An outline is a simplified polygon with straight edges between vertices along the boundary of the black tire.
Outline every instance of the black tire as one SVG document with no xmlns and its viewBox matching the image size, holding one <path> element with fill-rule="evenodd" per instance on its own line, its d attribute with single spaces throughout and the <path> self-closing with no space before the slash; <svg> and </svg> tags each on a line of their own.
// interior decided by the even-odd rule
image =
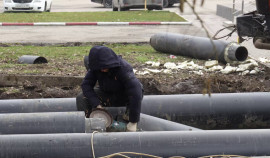
<svg viewBox="0 0 270 158">
<path fill-rule="evenodd" d="M 46 12 L 47 6 L 47 2 L 45 2 L 44 9 L 43 11 Z"/>
<path fill-rule="evenodd" d="M 129 8 L 120 8 L 120 11 L 124 11 L 129 10 Z"/>
<path fill-rule="evenodd" d="M 163 8 L 164 8 L 168 7 L 169 3 L 168 0 L 163 0 Z"/>
<path fill-rule="evenodd" d="M 51 12 L 52 3 L 51 2 L 50 9 L 46 11 L 48 12 Z"/>
<path fill-rule="evenodd" d="M 112 0 L 103 0 L 103 6 L 106 8 L 112 8 Z"/>
<path fill-rule="evenodd" d="M 174 4 L 175 3 L 169 3 L 168 7 L 172 7 Z"/>
<path fill-rule="evenodd" d="M 118 11 L 118 7 L 117 9 L 112 3 L 112 10 L 114 11 Z"/>
<path fill-rule="evenodd" d="M 163 7 L 157 7 L 156 10 L 163 10 Z"/>
<path fill-rule="evenodd" d="M 256 40 L 260 38 L 258 37 L 254 37 L 253 40 L 253 44 L 255 44 Z M 242 40 L 242 38 L 238 37 L 240 38 L 239 41 L 240 39 L 239 43 L 240 43 L 244 42 Z"/>
</svg>

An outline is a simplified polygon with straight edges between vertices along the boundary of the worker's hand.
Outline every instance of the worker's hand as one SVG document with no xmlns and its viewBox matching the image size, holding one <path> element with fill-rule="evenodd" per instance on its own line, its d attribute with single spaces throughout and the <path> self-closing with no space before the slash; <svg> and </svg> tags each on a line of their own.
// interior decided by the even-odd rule
<svg viewBox="0 0 270 158">
<path fill-rule="evenodd" d="M 137 123 L 135 123 L 129 122 L 127 125 L 127 132 L 136 132 L 137 128 Z"/>
<path fill-rule="evenodd" d="M 105 109 L 100 105 L 99 105 L 95 108 L 100 109 Z"/>
</svg>

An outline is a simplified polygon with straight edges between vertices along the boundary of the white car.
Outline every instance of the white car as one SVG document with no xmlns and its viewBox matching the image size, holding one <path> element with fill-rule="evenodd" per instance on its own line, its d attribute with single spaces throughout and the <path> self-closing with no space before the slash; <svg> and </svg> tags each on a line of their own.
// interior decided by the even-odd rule
<svg viewBox="0 0 270 158">
<path fill-rule="evenodd" d="M 52 0 L 3 0 L 4 4 L 4 12 L 15 11 L 20 11 L 27 12 L 25 11 L 36 12 L 46 12 L 44 11 L 50 12 L 52 4 Z"/>
</svg>

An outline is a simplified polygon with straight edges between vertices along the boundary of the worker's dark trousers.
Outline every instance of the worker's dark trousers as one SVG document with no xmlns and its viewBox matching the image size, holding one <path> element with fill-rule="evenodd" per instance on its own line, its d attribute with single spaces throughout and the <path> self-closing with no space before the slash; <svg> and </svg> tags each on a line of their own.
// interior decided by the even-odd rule
<svg viewBox="0 0 270 158">
<path fill-rule="evenodd" d="M 98 97 L 100 101 L 102 106 L 107 107 L 122 107 L 126 106 L 128 110 L 128 97 L 123 94 L 118 94 L 106 93 L 102 91 L 98 88 L 95 88 L 94 90 Z M 85 111 L 86 117 L 89 117 L 90 113 L 91 113 L 92 109 L 93 106 L 89 103 L 88 99 L 84 96 L 82 92 L 78 94 L 76 98 L 76 102 L 77 110 L 80 111 Z"/>
</svg>

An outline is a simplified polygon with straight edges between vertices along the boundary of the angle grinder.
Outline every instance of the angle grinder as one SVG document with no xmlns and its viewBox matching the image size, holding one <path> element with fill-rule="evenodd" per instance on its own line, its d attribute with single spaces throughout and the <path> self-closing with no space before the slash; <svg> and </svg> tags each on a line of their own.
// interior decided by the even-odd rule
<svg viewBox="0 0 270 158">
<path fill-rule="evenodd" d="M 106 128 L 107 128 L 113 123 L 113 119 L 111 114 L 104 109 L 96 108 L 98 109 L 94 109 L 91 113 L 89 117 L 92 118 L 100 118 L 104 119 Z"/>
<path fill-rule="evenodd" d="M 126 121 L 121 120 L 115 121 L 117 120 L 113 120 L 113 118 L 111 114 L 107 111 L 104 109 L 96 108 L 98 109 L 95 109 L 91 112 L 90 117 L 91 118 L 100 118 L 104 120 L 105 121 L 106 131 L 109 132 L 125 132 L 126 130 L 126 125 L 128 125 L 124 122 Z"/>
</svg>

